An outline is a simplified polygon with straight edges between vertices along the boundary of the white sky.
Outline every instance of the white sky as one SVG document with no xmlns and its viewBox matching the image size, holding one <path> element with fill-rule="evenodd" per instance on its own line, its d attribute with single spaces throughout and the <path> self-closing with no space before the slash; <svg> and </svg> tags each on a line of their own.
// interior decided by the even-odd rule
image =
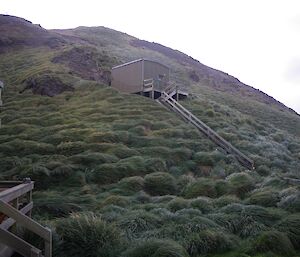
<svg viewBox="0 0 300 257">
<path fill-rule="evenodd" d="M 19 16 L 39 24 L 48 29 L 57 28 L 73 28 L 79 26 L 104 26 L 121 31 L 139 38 L 160 43 L 188 54 L 202 63 L 230 74 L 247 84 L 263 91 L 300 113 L 300 0 L 171 0 L 87 0 L 83 1 L 75 0 L 0 0 L 0 13 Z"/>
</svg>

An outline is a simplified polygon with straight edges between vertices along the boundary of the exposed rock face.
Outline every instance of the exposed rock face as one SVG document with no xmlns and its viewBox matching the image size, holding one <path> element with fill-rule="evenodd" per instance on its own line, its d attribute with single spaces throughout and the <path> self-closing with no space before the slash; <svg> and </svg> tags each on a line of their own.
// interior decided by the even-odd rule
<svg viewBox="0 0 300 257">
<path fill-rule="evenodd" d="M 57 63 L 61 63 L 67 65 L 70 69 L 72 73 L 79 76 L 84 79 L 97 81 L 107 83 L 105 84 L 110 84 L 111 80 L 111 73 L 107 66 L 112 66 L 113 61 L 109 56 L 104 53 L 100 53 L 97 49 L 90 47 L 75 47 L 70 50 L 64 52 L 58 56 L 57 56 L 52 59 L 52 62 Z"/>
<path fill-rule="evenodd" d="M 25 85 L 25 88 L 19 93 L 23 93 L 26 89 L 27 90 L 31 89 L 34 94 L 37 94 L 51 97 L 60 94 L 65 91 L 73 91 L 74 89 L 73 87 L 65 83 L 58 77 L 52 74 L 43 74 L 38 76 L 29 78 L 24 81 Z"/>
</svg>

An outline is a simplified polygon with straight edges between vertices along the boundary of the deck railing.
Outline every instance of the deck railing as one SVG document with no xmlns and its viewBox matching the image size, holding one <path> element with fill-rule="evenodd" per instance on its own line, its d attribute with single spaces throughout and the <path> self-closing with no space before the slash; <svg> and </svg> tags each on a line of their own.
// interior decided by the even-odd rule
<svg viewBox="0 0 300 257">
<path fill-rule="evenodd" d="M 34 187 L 34 182 L 28 179 L 23 182 L 10 181 L 0 182 L 0 255 L 4 257 L 10 256 L 12 250 L 26 257 L 52 257 L 52 234 L 51 230 L 41 225 L 32 219 L 31 218 L 31 211 L 33 206 L 32 195 L 32 191 Z M 41 237 L 45 242 L 44 253 L 36 247 L 25 241 L 19 236 L 16 233 L 16 225 L 20 225 Z"/>
</svg>

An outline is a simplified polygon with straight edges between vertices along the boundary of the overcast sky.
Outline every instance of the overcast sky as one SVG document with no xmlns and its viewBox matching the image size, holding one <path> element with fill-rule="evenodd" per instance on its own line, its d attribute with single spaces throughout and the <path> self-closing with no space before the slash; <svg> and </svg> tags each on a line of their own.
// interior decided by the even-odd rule
<svg viewBox="0 0 300 257">
<path fill-rule="evenodd" d="M 83 1 L 75 0 L 0 0 L 0 13 L 23 17 L 48 29 L 57 28 L 73 28 L 79 26 L 104 26 L 115 29 L 145 40 L 157 42 L 183 52 L 197 59 L 202 63 L 230 74 L 247 84 L 263 91 L 300 113 L 300 0 L 294 0 L 156 0 L 87 0 Z"/>
</svg>

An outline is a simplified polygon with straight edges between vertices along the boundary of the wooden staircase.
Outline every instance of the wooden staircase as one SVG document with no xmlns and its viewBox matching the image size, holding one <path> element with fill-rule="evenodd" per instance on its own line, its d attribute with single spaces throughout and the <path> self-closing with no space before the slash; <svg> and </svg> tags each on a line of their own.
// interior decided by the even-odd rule
<svg viewBox="0 0 300 257">
<path fill-rule="evenodd" d="M 23 182 L 17 181 L 0 181 L 0 257 L 11 257 L 15 252 L 25 257 L 52 257 L 52 232 L 50 229 L 43 226 L 31 219 L 31 211 L 33 206 L 32 195 L 32 191 L 34 186 L 34 182 L 28 179 Z M 17 226 L 20 226 L 31 231 L 42 238 L 44 242 L 44 250 L 39 249 L 22 239 L 18 233 Z"/>
<path fill-rule="evenodd" d="M 163 91 L 161 95 L 157 100 L 160 103 L 166 107 L 170 110 L 175 112 L 182 118 L 193 125 L 206 136 L 217 145 L 224 149 L 228 153 L 234 155 L 241 165 L 242 165 L 248 169 L 254 169 L 254 162 L 244 154 L 219 135 L 213 130 L 184 107 L 176 100 L 172 97 L 176 94 L 176 87 L 169 86 Z"/>
</svg>

